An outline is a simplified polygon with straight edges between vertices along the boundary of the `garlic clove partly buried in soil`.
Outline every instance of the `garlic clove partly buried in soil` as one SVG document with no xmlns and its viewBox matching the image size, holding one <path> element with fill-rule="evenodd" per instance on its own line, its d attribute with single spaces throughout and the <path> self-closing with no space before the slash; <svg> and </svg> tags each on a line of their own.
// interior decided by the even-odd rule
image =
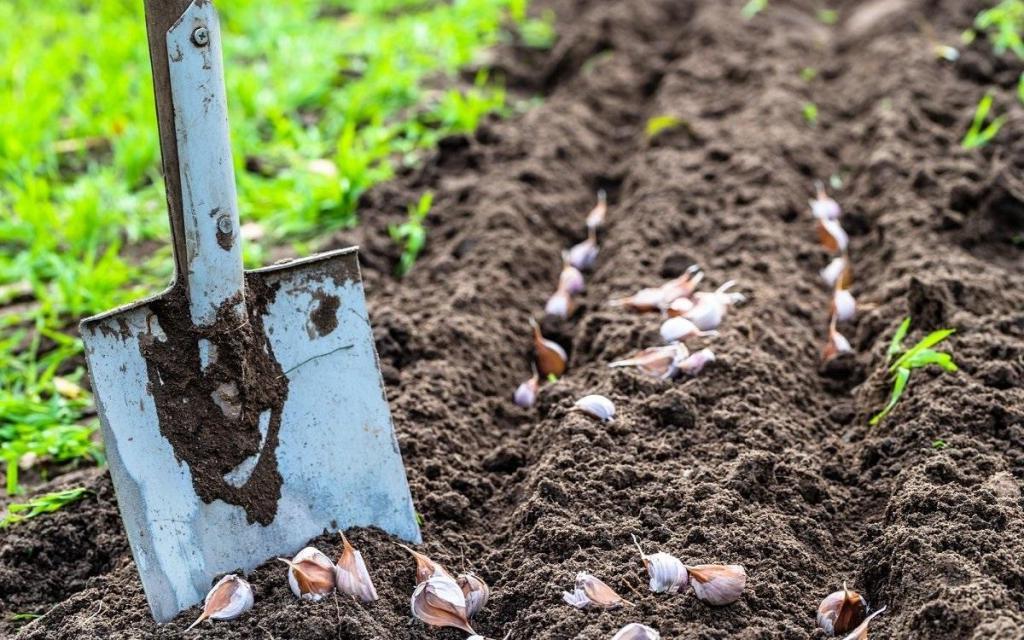
<svg viewBox="0 0 1024 640">
<path fill-rule="evenodd" d="M 559 283 L 558 288 L 563 289 L 571 295 L 575 295 L 584 291 L 585 287 L 585 282 L 584 277 L 581 271 L 567 262 L 567 254 L 563 257 L 566 261 L 563 265 L 563 268 L 559 276 Z"/>
<path fill-rule="evenodd" d="M 592 607 L 607 609 L 614 609 L 630 603 L 617 594 L 612 588 L 596 577 L 586 572 L 579 572 L 576 577 L 573 593 L 563 591 L 563 601 L 572 606 L 581 609 Z"/>
<path fill-rule="evenodd" d="M 613 402 L 603 395 L 591 394 L 583 397 L 576 401 L 573 407 L 577 410 L 604 422 L 609 422 L 614 418 L 615 412 L 615 407 Z"/>
<path fill-rule="evenodd" d="M 531 378 L 521 383 L 514 392 L 514 402 L 519 406 L 525 408 L 530 408 L 535 404 L 537 394 L 539 390 L 539 379 L 536 372 Z"/>
<path fill-rule="evenodd" d="M 680 365 L 689 355 L 689 350 L 682 342 L 669 345 L 647 348 L 631 357 L 610 363 L 608 367 L 635 367 L 645 374 L 662 379 L 672 378 L 678 372 Z"/>
<path fill-rule="evenodd" d="M 410 553 L 416 562 L 415 580 L 417 585 L 424 583 L 433 576 L 439 573 L 451 578 L 451 576 L 444 567 L 427 556 L 412 549 L 404 545 L 399 544 L 400 547 Z"/>
<path fill-rule="evenodd" d="M 254 595 L 250 584 L 242 578 L 234 574 L 228 574 L 221 578 L 205 596 L 203 613 L 184 631 L 189 631 L 206 619 L 215 620 L 230 620 L 238 617 L 253 607 Z"/>
<path fill-rule="evenodd" d="M 846 337 L 839 333 L 836 327 L 836 320 L 834 315 L 829 327 L 829 337 L 822 354 L 823 362 L 827 363 L 839 356 L 853 351 L 852 347 Z"/>
<path fill-rule="evenodd" d="M 660 334 L 663 340 L 667 343 L 679 342 L 694 337 L 713 337 L 718 335 L 717 331 L 702 331 L 690 320 L 686 318 L 677 316 L 669 318 L 663 322 L 660 328 Z"/>
<path fill-rule="evenodd" d="M 741 597 L 747 578 L 744 568 L 740 565 L 698 565 L 687 567 L 691 585 L 697 598 L 714 606 L 720 606 L 730 604 L 737 601 Z"/>
<path fill-rule="evenodd" d="M 599 252 L 599 248 L 597 244 L 595 231 L 591 230 L 588 234 L 587 239 L 571 247 L 568 251 L 568 261 L 570 265 L 582 271 L 586 271 L 592 267 L 596 261 Z"/>
<path fill-rule="evenodd" d="M 474 574 L 469 573 L 459 575 L 456 581 L 462 590 L 466 601 L 466 610 L 467 618 L 472 619 L 486 604 L 489 598 L 489 586 L 480 578 Z"/>
<path fill-rule="evenodd" d="M 843 638 L 843 640 L 868 640 L 868 626 L 873 619 L 885 611 L 886 607 L 882 607 L 869 615 L 860 625 Z"/>
<path fill-rule="evenodd" d="M 844 583 L 843 589 L 829 594 L 819 605 L 817 616 L 817 625 L 830 636 L 849 633 L 864 621 L 867 614 L 867 607 L 866 603 L 860 594 L 854 591 L 848 590 Z"/>
<path fill-rule="evenodd" d="M 458 583 L 440 569 L 426 580 L 417 585 L 411 599 L 412 614 L 418 619 L 431 626 L 440 627 L 450 626 L 463 630 L 470 634 L 475 634 L 468 620 L 465 595 Z"/>
<path fill-rule="evenodd" d="M 630 623 L 625 626 L 616 633 L 612 640 L 660 640 L 661 637 L 658 631 L 650 627 L 636 623 Z"/>
<path fill-rule="evenodd" d="M 837 288 L 834 293 L 832 307 L 832 312 L 838 322 L 845 322 L 850 320 L 855 316 L 856 310 L 856 302 L 849 290 Z"/>
<path fill-rule="evenodd" d="M 570 315 L 573 309 L 573 302 L 570 294 L 564 288 L 558 288 L 545 303 L 545 315 L 565 319 Z"/>
<path fill-rule="evenodd" d="M 684 318 L 691 320 L 701 331 L 710 331 L 718 328 L 725 316 L 730 306 L 742 302 L 746 299 L 744 295 L 739 293 L 729 293 L 728 289 L 735 285 L 735 281 L 728 281 L 713 292 L 701 292 L 694 295 L 695 306 L 681 314 Z"/>
<path fill-rule="evenodd" d="M 817 191 L 815 199 L 809 201 L 814 217 L 826 220 L 838 220 L 841 216 L 842 212 L 838 203 L 833 199 L 827 195 L 823 184 L 818 183 L 816 190 Z"/>
<path fill-rule="evenodd" d="M 679 363 L 678 368 L 679 372 L 692 376 L 698 376 L 706 365 L 717 360 L 714 354 L 709 348 L 704 348 L 691 354 L 681 362 Z"/>
<path fill-rule="evenodd" d="M 657 287 L 643 288 L 631 296 L 609 300 L 609 306 L 625 307 L 638 312 L 661 311 L 669 309 L 675 304 L 685 307 L 683 311 L 692 307 L 689 298 L 705 275 L 697 265 L 691 265 L 682 275 Z"/>
<path fill-rule="evenodd" d="M 689 577 L 687 569 L 679 559 L 667 553 L 660 552 L 645 555 L 635 535 L 632 539 L 640 553 L 641 558 L 650 577 L 649 588 L 654 593 L 678 593 L 683 592 L 689 587 Z"/>
<path fill-rule="evenodd" d="M 299 598 L 310 601 L 318 601 L 335 590 L 336 576 L 335 565 L 326 554 L 313 547 L 306 547 L 290 560 L 283 558 L 277 559 L 288 565 L 288 582 L 293 593 Z"/>
<path fill-rule="evenodd" d="M 530 324 L 533 330 L 536 362 L 536 368 L 541 377 L 546 378 L 551 375 L 560 376 L 566 371 L 567 355 L 564 349 L 556 343 L 543 337 L 539 326 L 534 318 L 530 318 Z"/>
<path fill-rule="evenodd" d="M 379 598 L 367 568 L 360 552 L 354 549 L 342 532 L 343 552 L 336 564 L 336 586 L 339 592 L 357 597 L 364 602 L 373 602 Z"/>
<path fill-rule="evenodd" d="M 612 299 L 608 301 L 608 305 L 614 307 L 623 307 L 635 311 L 642 312 L 657 311 L 662 308 L 663 295 L 661 288 L 645 288 L 638 291 L 631 296 Z"/>
<path fill-rule="evenodd" d="M 840 256 L 832 259 L 828 265 L 819 272 L 823 280 L 829 287 L 846 289 L 852 281 L 852 275 L 849 268 L 848 259 L 844 256 Z"/>
<path fill-rule="evenodd" d="M 845 253 L 849 240 L 847 235 L 837 220 L 823 219 L 819 218 L 817 221 L 817 231 L 820 243 L 828 250 L 835 253 Z"/>
<path fill-rule="evenodd" d="M 603 226 L 607 212 L 607 195 L 604 189 L 600 189 L 597 194 L 598 201 L 594 208 L 589 212 L 586 218 L 586 225 L 589 231 L 596 232 L 599 228 Z"/>
</svg>

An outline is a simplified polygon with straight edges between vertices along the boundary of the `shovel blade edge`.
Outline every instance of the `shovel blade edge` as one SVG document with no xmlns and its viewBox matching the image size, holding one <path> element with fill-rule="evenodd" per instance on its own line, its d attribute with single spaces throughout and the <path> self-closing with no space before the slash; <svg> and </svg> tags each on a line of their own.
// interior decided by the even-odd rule
<svg viewBox="0 0 1024 640">
<path fill-rule="evenodd" d="M 360 277 L 355 247 L 246 273 L 247 281 L 259 280 L 276 293 L 262 315 L 265 335 L 289 383 L 274 455 L 283 481 L 276 514 L 268 526 L 248 522 L 244 508 L 218 500 L 206 504 L 196 494 L 188 464 L 176 458 L 173 447 L 161 432 L 146 361 L 140 349 L 140 339 L 160 339 L 162 332 L 151 306 L 160 296 L 83 321 L 82 334 L 109 465 L 123 521 L 151 610 L 157 622 L 167 622 L 182 610 L 202 601 L 215 576 L 235 570 L 249 571 L 274 555 L 290 555 L 317 534 L 358 526 L 375 526 L 408 542 L 420 542 L 419 529 L 384 390 Z M 244 482 L 245 462 L 233 471 Z"/>
</svg>

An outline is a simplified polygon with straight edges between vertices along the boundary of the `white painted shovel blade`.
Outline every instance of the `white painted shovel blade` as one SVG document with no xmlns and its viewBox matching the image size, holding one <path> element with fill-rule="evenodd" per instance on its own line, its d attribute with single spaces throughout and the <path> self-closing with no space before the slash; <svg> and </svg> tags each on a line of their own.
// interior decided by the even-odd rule
<svg viewBox="0 0 1024 640">
<path fill-rule="evenodd" d="M 248 273 L 246 278 L 260 278 L 277 292 L 263 319 L 271 347 L 290 381 L 275 455 L 284 482 L 276 516 L 269 526 L 247 523 L 244 509 L 221 501 L 205 504 L 195 494 L 188 466 L 176 460 L 171 444 L 161 435 L 138 338 L 151 332 L 158 339 L 162 333 L 147 301 L 84 321 L 82 332 L 111 473 L 124 523 L 152 613 L 159 623 L 168 621 L 182 610 L 201 601 L 216 575 L 239 569 L 247 572 L 273 556 L 291 554 L 322 531 L 373 525 L 406 540 L 418 543 L 420 536 L 380 374 L 354 248 Z M 336 325 L 313 313 L 331 296 L 337 297 Z M 246 470 L 235 469 L 243 482 Z"/>
</svg>

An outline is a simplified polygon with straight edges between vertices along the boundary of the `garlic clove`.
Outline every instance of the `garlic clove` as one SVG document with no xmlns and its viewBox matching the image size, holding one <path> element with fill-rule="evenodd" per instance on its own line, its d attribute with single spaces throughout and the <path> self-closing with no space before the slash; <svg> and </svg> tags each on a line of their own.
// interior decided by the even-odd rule
<svg viewBox="0 0 1024 640">
<path fill-rule="evenodd" d="M 851 320 L 854 316 L 856 312 L 856 302 L 849 290 L 843 289 L 836 289 L 833 296 L 832 311 L 838 322 L 845 322 Z"/>
<path fill-rule="evenodd" d="M 704 274 L 698 265 L 691 265 L 681 276 L 665 283 L 659 289 L 662 296 L 662 306 L 666 307 L 678 299 L 691 297 L 694 293 L 697 287 L 704 278 Z"/>
<path fill-rule="evenodd" d="M 608 301 L 609 306 L 618 307 L 624 307 L 634 311 L 642 312 L 657 311 L 662 308 L 663 294 L 661 288 L 645 288 L 638 291 L 633 295 L 622 298 L 612 299 Z"/>
<path fill-rule="evenodd" d="M 840 256 L 833 259 L 820 273 L 823 280 L 829 287 L 846 289 L 852 281 L 852 275 L 850 272 L 848 261 L 845 256 Z"/>
<path fill-rule="evenodd" d="M 841 209 L 838 203 L 826 194 L 823 183 L 818 182 L 816 189 L 816 198 L 809 202 L 814 216 L 819 219 L 834 220 L 838 220 L 841 216 Z"/>
<path fill-rule="evenodd" d="M 576 577 L 573 593 L 563 591 L 563 601 L 579 609 L 594 607 L 606 609 L 614 609 L 630 603 L 619 596 L 612 588 L 596 577 L 586 572 L 579 572 Z"/>
<path fill-rule="evenodd" d="M 587 239 L 571 247 L 568 251 L 568 261 L 570 265 L 582 271 L 590 269 L 596 261 L 600 249 L 597 245 L 595 232 L 591 230 L 588 235 Z"/>
<path fill-rule="evenodd" d="M 399 544 L 398 546 L 410 553 L 416 561 L 415 581 L 417 585 L 425 582 L 434 576 L 440 574 L 451 578 L 451 576 L 444 567 L 427 556 L 412 549 L 404 545 Z"/>
<path fill-rule="evenodd" d="M 647 348 L 629 358 L 612 362 L 608 367 L 635 367 L 645 374 L 662 379 L 667 379 L 672 377 L 678 372 L 680 364 L 689 356 L 689 350 L 682 342 L 669 345 Z"/>
<path fill-rule="evenodd" d="M 618 631 L 612 640 L 660 640 L 661 636 L 658 631 L 650 627 L 636 623 L 630 623 Z"/>
<path fill-rule="evenodd" d="M 530 317 L 530 324 L 533 330 L 537 372 L 545 378 L 551 375 L 560 376 L 566 371 L 567 355 L 564 349 L 556 343 L 543 337 L 539 326 L 534 319 Z"/>
<path fill-rule="evenodd" d="M 667 553 L 659 552 L 652 554 L 645 554 L 635 536 L 633 536 L 633 540 L 640 553 L 643 562 L 650 578 L 649 589 L 656 593 L 676 593 L 683 592 L 689 587 L 689 577 L 687 569 L 679 559 Z"/>
<path fill-rule="evenodd" d="M 867 640 L 868 636 L 868 627 L 871 621 L 886 610 L 886 607 L 882 607 L 869 615 L 860 625 L 847 635 L 845 636 L 843 640 Z"/>
<path fill-rule="evenodd" d="M 829 594 L 819 605 L 817 616 L 817 624 L 826 633 L 833 636 L 850 632 L 863 622 L 867 613 L 867 604 L 859 593 L 849 590 L 844 583 L 843 589 Z"/>
<path fill-rule="evenodd" d="M 735 285 L 735 281 L 729 280 L 713 292 L 702 292 L 694 295 L 695 305 L 687 311 L 683 312 L 681 316 L 692 321 L 701 331 L 710 331 L 718 328 L 725 316 L 729 307 L 746 299 L 744 295 L 739 293 L 729 293 L 728 289 Z"/>
<path fill-rule="evenodd" d="M 660 328 L 660 334 L 663 340 L 667 343 L 672 343 L 682 341 L 692 337 L 712 337 L 718 335 L 717 331 L 702 331 L 689 319 L 677 316 L 669 318 L 663 322 Z"/>
<path fill-rule="evenodd" d="M 697 305 L 692 298 L 678 298 L 668 305 L 665 311 L 669 317 L 675 317 L 684 315 L 693 309 Z"/>
<path fill-rule="evenodd" d="M 559 277 L 559 288 L 565 290 L 568 294 L 573 295 L 581 293 L 585 288 L 585 282 L 584 277 L 581 271 L 567 262 L 564 265 Z"/>
<path fill-rule="evenodd" d="M 470 634 L 476 634 L 468 621 L 465 596 L 461 587 L 448 575 L 441 570 L 416 587 L 411 599 L 411 607 L 413 616 L 431 626 L 440 627 L 450 626 L 463 630 Z"/>
<path fill-rule="evenodd" d="M 682 373 L 693 376 L 697 376 L 708 363 L 716 361 L 715 355 L 709 348 L 704 348 L 691 354 L 678 364 L 678 370 Z"/>
<path fill-rule="evenodd" d="M 566 319 L 571 313 L 574 305 L 570 295 L 565 289 L 558 288 L 547 301 L 545 305 L 545 315 Z"/>
<path fill-rule="evenodd" d="M 817 231 L 820 243 L 829 251 L 837 253 L 844 253 L 848 245 L 848 236 L 839 223 L 835 220 L 818 218 L 817 223 Z"/>
<path fill-rule="evenodd" d="M 829 335 L 828 340 L 822 354 L 822 360 L 826 363 L 845 353 L 851 353 L 853 349 L 846 337 L 839 333 L 836 327 L 836 319 L 833 315 L 829 328 Z"/>
<path fill-rule="evenodd" d="M 525 408 L 530 408 L 535 404 L 537 394 L 539 390 L 539 379 L 536 373 L 531 378 L 521 383 L 514 392 L 514 402 L 519 406 Z"/>
<path fill-rule="evenodd" d="M 462 590 L 466 601 L 466 610 L 467 618 L 472 619 L 486 604 L 489 598 L 490 591 L 488 585 L 480 578 L 474 574 L 469 573 L 459 575 L 456 581 Z"/>
<path fill-rule="evenodd" d="M 586 220 L 586 225 L 591 232 L 596 232 L 603 224 L 605 220 L 607 212 L 607 196 L 605 190 L 602 189 L 597 192 L 598 201 L 594 208 L 588 214 Z"/>
<path fill-rule="evenodd" d="M 203 611 L 197 620 L 184 630 L 188 632 L 204 620 L 230 620 L 238 617 L 253 607 L 254 595 L 250 584 L 242 578 L 234 574 L 228 574 L 221 578 L 211 589 L 205 597 Z"/>
<path fill-rule="evenodd" d="M 335 564 L 324 553 L 313 547 L 307 547 L 301 550 L 293 559 L 277 558 L 288 566 L 288 581 L 293 594 L 302 599 L 315 602 L 334 591 L 336 580 Z"/>
<path fill-rule="evenodd" d="M 360 552 L 354 549 L 342 532 L 343 552 L 336 564 L 336 586 L 339 592 L 357 597 L 364 602 L 373 602 L 379 598 L 367 568 Z"/>
<path fill-rule="evenodd" d="M 609 306 L 627 307 L 632 310 L 641 312 L 669 310 L 674 306 L 685 307 L 680 309 L 674 314 L 670 311 L 670 315 L 677 315 L 689 309 L 692 305 L 688 299 L 705 276 L 697 265 L 691 265 L 684 274 L 657 287 L 650 287 L 641 289 L 631 296 L 609 300 Z"/>
<path fill-rule="evenodd" d="M 575 402 L 574 408 L 601 421 L 608 422 L 612 420 L 615 414 L 615 407 L 613 402 L 605 396 L 593 394 L 585 396 Z"/>
<path fill-rule="evenodd" d="M 744 568 L 740 565 L 699 565 L 687 567 L 691 585 L 697 598 L 714 606 L 720 606 L 730 604 L 737 601 L 741 597 L 747 578 Z"/>
</svg>

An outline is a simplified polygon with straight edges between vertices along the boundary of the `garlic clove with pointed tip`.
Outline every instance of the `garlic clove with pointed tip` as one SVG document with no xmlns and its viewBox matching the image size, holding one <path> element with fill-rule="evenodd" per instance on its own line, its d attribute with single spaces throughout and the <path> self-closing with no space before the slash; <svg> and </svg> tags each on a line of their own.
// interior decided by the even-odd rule
<svg viewBox="0 0 1024 640">
<path fill-rule="evenodd" d="M 852 275 L 850 271 L 848 260 L 845 255 L 833 258 L 827 266 L 820 271 L 821 279 L 830 287 L 844 289 L 850 286 L 852 279 Z"/>
<path fill-rule="evenodd" d="M 607 193 L 602 189 L 597 192 L 598 202 L 588 214 L 586 218 L 586 227 L 592 232 L 596 232 L 604 223 L 607 212 Z"/>
<path fill-rule="evenodd" d="M 704 348 L 691 354 L 681 362 L 679 363 L 678 368 L 679 372 L 692 376 L 698 376 L 706 365 L 717 360 L 714 354 L 709 348 Z"/>
<path fill-rule="evenodd" d="M 833 296 L 832 311 L 838 322 L 845 322 L 851 320 L 854 316 L 856 312 L 856 302 L 849 290 L 836 288 Z"/>
<path fill-rule="evenodd" d="M 476 635 L 468 620 L 465 596 L 461 586 L 441 569 L 426 580 L 417 585 L 411 598 L 411 608 L 413 616 L 431 626 L 440 627 L 451 626 Z"/>
<path fill-rule="evenodd" d="M 228 574 L 221 578 L 211 589 L 205 597 L 203 613 L 184 631 L 189 631 L 205 620 L 229 620 L 237 618 L 253 607 L 254 599 L 253 590 L 247 581 L 235 574 Z"/>
<path fill-rule="evenodd" d="M 536 364 L 536 368 L 541 377 L 546 378 L 551 375 L 560 376 L 565 372 L 568 357 L 564 349 L 556 343 L 543 337 L 539 326 L 534 318 L 530 318 L 530 324 L 533 330 Z"/>
<path fill-rule="evenodd" d="M 669 318 L 663 322 L 660 328 L 660 334 L 663 340 L 667 343 L 679 342 L 694 337 L 713 337 L 718 335 L 717 331 L 702 331 L 689 319 L 677 316 Z"/>
<path fill-rule="evenodd" d="M 608 305 L 614 307 L 623 307 L 640 312 L 657 311 L 662 308 L 663 298 L 663 294 L 661 288 L 644 288 L 630 296 L 608 300 Z"/>
<path fill-rule="evenodd" d="M 741 597 L 747 578 L 745 570 L 741 565 L 698 565 L 687 567 L 691 585 L 697 598 L 714 606 L 720 606 L 730 604 L 737 601 Z"/>
<path fill-rule="evenodd" d="M 688 300 L 705 275 L 697 265 L 692 265 L 680 276 L 657 287 L 642 288 L 631 296 L 609 300 L 608 305 L 618 307 L 625 307 L 638 312 L 661 311 L 670 309 L 674 306 L 689 308 L 693 304 Z M 679 311 L 674 315 L 678 315 L 683 311 Z"/>
<path fill-rule="evenodd" d="M 828 340 L 823 350 L 822 356 L 823 362 L 827 363 L 839 356 L 853 351 L 852 347 L 846 337 L 839 333 L 836 327 L 836 319 L 834 315 L 830 323 Z"/>
<path fill-rule="evenodd" d="M 835 220 L 818 218 L 817 223 L 817 231 L 820 243 L 828 250 L 835 253 L 845 253 L 848 246 L 849 238 L 842 226 Z"/>
<path fill-rule="evenodd" d="M 431 577 L 438 574 L 442 574 L 451 578 L 451 576 L 444 567 L 427 556 L 404 545 L 400 544 L 398 546 L 411 554 L 416 562 L 416 567 L 415 576 L 416 584 L 420 584 L 426 581 Z"/>
<path fill-rule="evenodd" d="M 667 316 L 671 318 L 672 317 L 682 316 L 692 310 L 696 306 L 696 302 L 690 298 L 678 298 L 668 305 L 665 311 Z"/>
<path fill-rule="evenodd" d="M 650 579 L 649 588 L 654 593 L 676 593 L 683 592 L 689 587 L 689 577 L 687 569 L 679 559 L 667 553 L 659 552 L 652 554 L 645 554 L 635 536 L 633 536 L 633 540 L 640 554 Z"/>
<path fill-rule="evenodd" d="M 616 633 L 612 640 L 660 640 L 661 636 L 658 631 L 650 627 L 637 623 L 630 623 L 625 626 Z"/>
<path fill-rule="evenodd" d="M 559 283 L 558 288 L 563 289 L 570 295 L 575 295 L 581 293 L 585 288 L 585 280 L 581 271 L 566 261 L 559 276 Z M 566 254 L 565 259 L 569 259 Z"/>
<path fill-rule="evenodd" d="M 816 188 L 816 195 L 815 199 L 809 201 L 812 211 L 814 218 L 829 220 L 838 220 L 841 216 L 842 212 L 839 204 L 825 192 L 824 185 L 819 182 Z"/>
<path fill-rule="evenodd" d="M 613 368 L 622 367 L 635 367 L 645 374 L 662 379 L 672 378 L 679 370 L 680 365 L 689 355 L 689 350 L 682 342 L 664 346 L 647 348 L 629 358 L 612 362 L 608 366 Z"/>
<path fill-rule="evenodd" d="M 863 622 L 867 614 L 867 605 L 862 596 L 855 591 L 849 590 L 844 583 L 843 589 L 830 594 L 820 603 L 817 614 L 817 625 L 829 635 L 847 634 Z"/>
<path fill-rule="evenodd" d="M 570 265 L 582 271 L 590 269 L 596 261 L 599 252 L 599 248 L 597 244 L 595 231 L 591 230 L 588 234 L 587 239 L 571 247 L 568 251 L 568 261 Z"/>
<path fill-rule="evenodd" d="M 536 373 L 531 378 L 521 383 L 514 392 L 514 402 L 519 406 L 525 408 L 530 408 L 535 404 L 537 394 L 539 390 L 539 379 Z"/>
<path fill-rule="evenodd" d="M 883 607 L 870 614 L 860 625 L 843 638 L 843 640 L 868 640 L 868 627 L 871 621 L 886 610 L 886 607 Z"/>
<path fill-rule="evenodd" d="M 545 303 L 545 315 L 565 319 L 570 315 L 573 309 L 573 302 L 570 294 L 564 288 L 558 288 Z"/>
<path fill-rule="evenodd" d="M 462 590 L 466 601 L 466 613 L 468 619 L 472 619 L 486 604 L 489 598 L 490 591 L 488 585 L 479 577 L 472 573 L 467 573 L 459 575 L 456 581 Z"/>
<path fill-rule="evenodd" d="M 336 576 L 335 565 L 326 554 L 313 547 L 306 547 L 290 560 L 285 558 L 278 558 L 278 560 L 288 565 L 288 581 L 293 594 L 302 599 L 316 602 L 334 591 L 336 583 Z"/>
<path fill-rule="evenodd" d="M 593 607 L 607 609 L 614 609 L 630 603 L 617 594 L 612 588 L 596 577 L 586 572 L 579 572 L 576 577 L 573 592 L 563 592 L 563 601 L 579 609 Z"/>
<path fill-rule="evenodd" d="M 365 563 L 360 552 L 354 549 L 342 532 L 343 552 L 336 564 L 336 586 L 339 592 L 357 597 L 364 602 L 372 602 L 378 600 L 378 595 Z"/>
<path fill-rule="evenodd" d="M 694 295 L 695 305 L 687 311 L 683 312 L 681 316 L 691 321 L 702 331 L 710 331 L 718 328 L 730 307 L 746 299 L 744 295 L 739 293 L 731 293 L 727 290 L 735 285 L 735 281 L 728 281 L 713 292 L 701 292 Z"/>
<path fill-rule="evenodd" d="M 593 394 L 582 397 L 575 402 L 574 407 L 577 410 L 605 422 L 609 422 L 614 418 L 615 412 L 615 407 L 613 401 L 602 395 Z"/>
</svg>

